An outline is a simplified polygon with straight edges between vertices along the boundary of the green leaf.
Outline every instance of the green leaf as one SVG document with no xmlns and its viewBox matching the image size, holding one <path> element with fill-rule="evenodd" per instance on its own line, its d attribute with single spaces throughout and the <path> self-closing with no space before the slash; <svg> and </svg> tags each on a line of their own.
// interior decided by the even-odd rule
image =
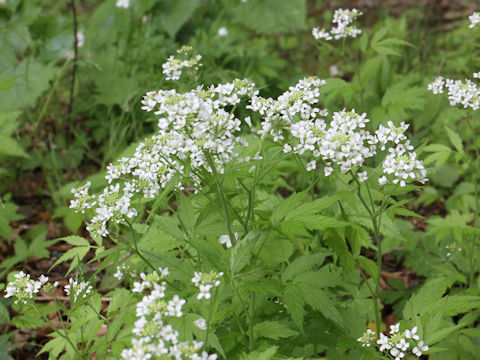
<svg viewBox="0 0 480 360">
<path fill-rule="evenodd" d="M 302 285 L 297 287 L 302 295 L 306 303 L 310 305 L 314 309 L 320 312 L 326 318 L 332 321 L 340 327 L 345 328 L 345 325 L 341 316 L 336 306 L 335 302 L 330 299 L 328 293 L 318 288 L 311 286 Z"/>
<path fill-rule="evenodd" d="M 20 144 L 10 137 L 3 134 L 0 134 L 0 154 L 8 156 L 24 157 L 29 158 L 28 154 L 24 151 Z"/>
<path fill-rule="evenodd" d="M 461 137 L 455 132 L 447 127 L 448 126 L 444 126 L 450 141 L 455 148 L 458 152 L 463 152 L 463 145 Z"/>
<path fill-rule="evenodd" d="M 258 236 L 255 232 L 249 232 L 246 236 L 238 241 L 233 248 L 230 255 L 230 270 L 233 277 L 242 270 L 250 261 L 252 255 L 252 251 L 257 242 Z"/>
<path fill-rule="evenodd" d="M 178 217 L 184 227 L 187 234 L 191 235 L 195 226 L 196 218 L 195 211 L 193 207 L 191 199 L 186 197 L 181 191 L 177 191 L 177 196 L 178 206 L 177 211 Z"/>
<path fill-rule="evenodd" d="M 365 30 L 362 34 L 362 35 L 360 38 L 360 49 L 362 53 L 365 53 L 367 48 L 369 39 L 368 34 Z"/>
<path fill-rule="evenodd" d="M 310 269 L 315 266 L 321 266 L 323 263 L 326 257 L 332 254 L 329 252 L 318 252 L 320 253 L 310 254 L 304 255 L 297 258 L 290 264 L 287 267 L 283 272 L 281 276 L 282 283 L 292 279 L 297 275 L 302 273 Z"/>
<path fill-rule="evenodd" d="M 159 16 L 160 22 L 165 31 L 169 34 L 171 38 L 174 38 L 177 33 L 180 29 L 188 20 L 194 13 L 197 8 L 200 4 L 200 0 L 163 0 L 160 6 L 160 14 Z"/>
<path fill-rule="evenodd" d="M 301 204 L 302 204 L 307 194 L 306 192 L 301 192 L 299 193 L 295 193 L 289 196 L 288 198 L 283 200 L 279 205 L 275 207 L 271 217 L 271 220 L 274 225 L 278 224 L 282 220 L 296 207 Z"/>
<path fill-rule="evenodd" d="M 291 316 L 298 329 L 303 333 L 303 324 L 305 313 L 304 305 L 305 303 L 302 296 L 295 285 L 287 285 L 282 299 L 287 308 L 287 311 Z"/>
<path fill-rule="evenodd" d="M 376 283 L 379 281 L 380 274 L 380 270 L 376 262 L 373 261 L 363 256 L 359 256 L 356 260 L 358 261 L 359 265 L 363 267 L 367 273 L 373 277 Z"/>
<path fill-rule="evenodd" d="M 307 13 L 306 0 L 263 0 L 261 1 L 249 1 L 238 5 L 232 12 L 235 22 L 242 24 L 254 31 L 265 34 L 272 34 L 282 32 L 289 32 L 297 30 L 303 30 L 307 28 L 306 21 Z"/>
<path fill-rule="evenodd" d="M 264 322 L 254 325 L 254 333 L 256 337 L 262 337 L 277 340 L 281 338 L 286 338 L 294 336 L 299 334 L 299 332 L 294 330 L 290 328 L 286 325 L 278 321 L 264 321 Z"/>
<path fill-rule="evenodd" d="M 76 247 L 69 250 L 65 253 L 51 266 L 49 271 L 56 266 L 61 263 L 72 259 L 68 272 L 67 270 L 67 275 L 74 269 L 85 256 L 87 254 L 91 247 L 90 243 L 85 239 L 79 236 L 72 235 L 70 236 L 58 239 L 58 240 L 62 240 Z"/>
</svg>

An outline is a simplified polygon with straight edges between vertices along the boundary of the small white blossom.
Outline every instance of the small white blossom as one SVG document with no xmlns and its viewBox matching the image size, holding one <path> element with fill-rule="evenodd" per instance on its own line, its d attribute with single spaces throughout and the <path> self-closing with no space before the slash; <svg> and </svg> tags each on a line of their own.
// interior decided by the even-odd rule
<svg viewBox="0 0 480 360">
<path fill-rule="evenodd" d="M 352 25 L 356 18 L 362 15 L 362 13 L 356 9 L 348 10 L 341 9 L 337 9 L 334 13 L 332 23 L 337 25 L 336 27 L 332 27 L 330 31 L 324 30 L 317 27 L 312 30 L 312 34 L 316 40 L 321 39 L 330 40 L 333 38 L 336 40 L 344 38 L 351 37 L 355 38 L 362 33 L 362 30 Z"/>
<path fill-rule="evenodd" d="M 219 279 L 223 276 L 223 272 L 217 273 L 212 271 L 209 273 L 205 273 L 195 272 L 192 281 L 199 290 L 199 294 L 197 295 L 197 299 L 200 300 L 203 298 L 205 299 L 209 299 L 212 297 L 210 292 L 213 287 L 217 287 L 221 284 Z"/>
<path fill-rule="evenodd" d="M 38 281 L 31 279 L 30 275 L 21 271 L 14 275 L 15 280 L 13 282 L 9 282 L 6 287 L 6 294 L 3 296 L 6 298 L 12 297 L 15 299 L 14 303 L 16 304 L 20 302 L 26 304 L 27 304 L 29 300 L 33 299 L 40 290 L 44 284 L 48 283 L 48 277 L 41 275 Z"/>
<path fill-rule="evenodd" d="M 202 330 L 206 330 L 207 328 L 207 324 L 205 319 L 204 318 L 200 318 L 194 321 L 194 325 L 198 328 Z"/>
<path fill-rule="evenodd" d="M 227 28 L 225 27 L 220 27 L 217 32 L 218 36 L 223 37 L 227 36 L 229 32 Z"/>
<path fill-rule="evenodd" d="M 80 47 L 78 48 L 83 47 L 85 41 L 85 37 L 83 32 L 82 31 L 78 31 L 76 34 L 77 46 Z"/>
<path fill-rule="evenodd" d="M 182 74 L 182 70 L 186 68 L 190 68 L 194 70 L 198 70 L 201 65 L 200 61 L 203 57 L 201 55 L 191 56 L 190 55 L 192 48 L 188 46 L 184 46 L 176 52 L 184 59 L 175 58 L 172 54 L 162 66 L 163 70 L 163 74 L 166 76 L 166 80 L 179 80 Z"/>
<path fill-rule="evenodd" d="M 221 244 L 223 244 L 228 248 L 232 247 L 232 244 L 229 235 L 221 235 L 219 238 L 220 245 Z M 237 234 L 236 232 L 235 234 Z"/>
<path fill-rule="evenodd" d="M 445 79 L 441 76 L 439 76 L 433 82 L 429 84 L 427 89 L 433 92 L 433 94 L 439 94 L 443 93 L 443 91 L 445 83 Z"/>
<path fill-rule="evenodd" d="M 473 28 L 478 24 L 480 23 L 480 12 L 474 12 L 473 14 L 469 16 L 469 19 L 470 23 L 469 28 Z"/>
<path fill-rule="evenodd" d="M 368 179 L 368 175 L 366 171 L 358 173 L 357 173 L 359 181 L 362 182 L 366 181 Z"/>
<path fill-rule="evenodd" d="M 64 290 L 67 296 L 73 295 L 73 301 L 76 302 L 79 296 L 86 298 L 87 294 L 91 293 L 93 289 L 91 285 L 88 284 L 90 283 L 84 282 L 80 282 L 80 283 L 72 278 L 69 279 L 69 284 L 65 285 Z"/>
</svg>

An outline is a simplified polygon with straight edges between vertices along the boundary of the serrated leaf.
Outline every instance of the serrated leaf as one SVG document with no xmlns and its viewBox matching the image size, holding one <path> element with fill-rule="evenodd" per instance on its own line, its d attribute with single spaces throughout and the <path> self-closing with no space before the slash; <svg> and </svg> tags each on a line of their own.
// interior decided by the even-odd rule
<svg viewBox="0 0 480 360">
<path fill-rule="evenodd" d="M 271 217 L 271 220 L 274 225 L 279 223 L 283 219 L 296 207 L 303 202 L 307 194 L 306 192 L 302 192 L 298 193 L 295 193 L 291 195 L 286 199 L 280 202 L 280 203 L 274 210 Z"/>
<path fill-rule="evenodd" d="M 3 134 L 0 134 L 0 154 L 8 156 L 24 157 L 28 158 L 29 156 L 28 155 L 21 146 L 20 144 L 10 137 Z"/>
<path fill-rule="evenodd" d="M 294 330 L 290 328 L 286 325 L 278 321 L 264 321 L 264 322 L 254 325 L 254 333 L 256 337 L 262 337 L 277 340 L 281 338 L 286 338 L 294 336 L 299 334 L 299 332 Z"/>
<path fill-rule="evenodd" d="M 287 308 L 287 311 L 291 316 L 298 329 L 303 333 L 303 324 L 305 313 L 304 305 L 305 303 L 302 296 L 294 285 L 287 285 L 282 299 Z"/>
<path fill-rule="evenodd" d="M 49 271 L 60 263 L 72 260 L 69 268 L 67 272 L 67 275 L 72 271 L 85 256 L 87 254 L 91 247 L 90 243 L 85 239 L 79 236 L 67 236 L 58 240 L 63 240 L 70 244 L 76 246 L 65 253 L 50 267 Z"/>
<path fill-rule="evenodd" d="M 376 283 L 379 281 L 380 274 L 380 270 L 376 262 L 363 256 L 359 256 L 356 260 L 358 261 L 359 265 L 363 267 L 367 272 L 368 274 L 372 276 Z"/>
<path fill-rule="evenodd" d="M 461 137 L 455 132 L 447 127 L 448 126 L 444 126 L 450 141 L 455 148 L 458 152 L 463 152 L 463 145 Z"/>
<path fill-rule="evenodd" d="M 196 9 L 200 4 L 200 0 L 167 0 L 163 1 L 160 7 L 160 17 L 159 15 L 160 22 L 165 31 L 169 34 L 171 38 L 174 38 L 177 33 L 181 28 L 188 20 L 194 13 Z"/>
<path fill-rule="evenodd" d="M 324 267 L 317 271 L 311 272 L 307 272 L 297 275 L 294 279 L 294 283 L 299 286 L 309 286 L 317 288 L 321 288 L 337 286 L 341 285 L 345 282 L 335 274 L 330 271 L 328 267 Z"/>
<path fill-rule="evenodd" d="M 252 255 L 252 251 L 256 243 L 258 236 L 255 232 L 249 232 L 246 236 L 238 241 L 233 248 L 231 252 L 230 261 L 230 270 L 233 277 L 244 268 L 250 261 Z"/>
<path fill-rule="evenodd" d="M 290 264 L 287 267 L 282 273 L 281 277 L 282 283 L 292 279 L 297 275 L 311 269 L 312 267 L 317 266 L 321 266 L 327 256 L 332 254 L 329 252 L 321 252 L 313 254 L 309 254 L 301 256 L 296 259 Z"/>
<path fill-rule="evenodd" d="M 340 327 L 345 328 L 345 325 L 341 316 L 337 308 L 336 307 L 336 303 L 330 299 L 328 293 L 320 289 L 316 288 L 312 286 L 307 286 L 301 285 L 297 287 L 302 295 L 306 303 L 314 309 L 318 311 L 326 318 L 332 321 Z"/>
<path fill-rule="evenodd" d="M 272 34 L 282 32 L 287 32 L 306 29 L 307 8 L 305 0 L 264 0 L 260 1 L 249 1 L 238 5 L 233 12 L 235 22 L 242 24 L 254 31 L 265 34 Z"/>
</svg>

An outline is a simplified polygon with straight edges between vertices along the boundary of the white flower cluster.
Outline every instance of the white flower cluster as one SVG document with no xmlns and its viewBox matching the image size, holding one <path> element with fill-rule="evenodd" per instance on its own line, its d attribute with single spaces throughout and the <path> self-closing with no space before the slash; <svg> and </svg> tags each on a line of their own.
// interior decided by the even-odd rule
<svg viewBox="0 0 480 360">
<path fill-rule="evenodd" d="M 69 280 L 69 284 L 65 285 L 64 290 L 67 295 L 68 296 L 73 295 L 73 299 L 75 303 L 80 295 L 82 298 L 86 298 L 87 294 L 91 293 L 92 289 L 92 286 L 87 282 L 79 282 L 70 278 Z"/>
<path fill-rule="evenodd" d="M 400 324 L 399 323 L 390 326 L 390 338 L 381 333 L 380 338 L 376 340 L 376 344 L 380 346 L 379 351 L 383 352 L 388 351 L 391 356 L 396 360 L 402 360 L 410 350 L 415 357 L 420 357 L 424 352 L 429 350 L 428 345 L 427 347 L 417 334 L 418 327 L 415 327 L 411 330 L 407 329 L 402 333 L 400 333 Z M 363 346 L 369 347 L 375 343 L 375 334 L 376 333 L 368 329 L 366 333 L 361 337 L 356 340 L 361 342 Z"/>
<path fill-rule="evenodd" d="M 200 63 L 201 55 L 197 55 L 192 57 L 190 54 L 193 49 L 189 46 L 183 46 L 176 52 L 182 57 L 181 59 L 177 58 L 172 54 L 162 66 L 163 70 L 163 74 L 166 76 L 166 80 L 179 80 L 182 74 L 183 69 L 190 68 L 196 71 L 202 64 Z"/>
<path fill-rule="evenodd" d="M 140 275 L 142 282 L 134 282 L 132 292 L 142 292 L 146 289 L 150 289 L 155 288 L 155 290 L 164 293 L 166 286 L 165 280 L 169 274 L 168 268 L 162 268 L 160 267 L 157 272 L 146 274 L 142 272 Z"/>
<path fill-rule="evenodd" d="M 199 173 L 216 172 L 223 173 L 224 164 L 238 157 L 235 147 L 248 145 L 244 139 L 235 134 L 240 131 L 241 121 L 224 109 L 238 104 L 243 97 L 256 95 L 255 85 L 247 80 L 237 80 L 230 83 L 222 84 L 205 89 L 200 87 L 186 93 L 179 93 L 174 90 L 160 90 L 147 93 L 142 102 L 144 111 L 153 111 L 159 117 L 157 133 L 140 144 L 132 157 L 120 159 L 117 163 L 108 165 L 106 178 L 111 185 L 95 200 L 94 196 L 88 195 L 89 183 L 78 189 L 73 190 L 75 197 L 70 206 L 80 213 L 92 208 L 93 217 L 87 228 L 93 238 L 104 237 L 109 233 L 107 226 L 109 222 L 121 223 L 138 215 L 132 201 L 133 196 L 140 194 L 146 198 L 153 198 L 171 181 L 175 174 L 180 174 L 187 181 L 193 181 L 196 186 L 202 182 Z M 190 168 L 189 177 L 184 173 L 183 168 Z M 184 187 L 180 182 L 176 188 Z"/>
<path fill-rule="evenodd" d="M 374 134 L 366 130 L 366 126 L 369 121 L 364 114 L 357 114 L 355 110 L 349 111 L 344 110 L 333 113 L 332 119 L 329 123 L 324 119 L 328 114 L 327 110 L 315 108 L 319 95 L 319 87 L 325 84 L 325 81 L 314 78 L 306 78 L 283 94 L 276 100 L 254 96 L 248 108 L 258 112 L 263 116 L 264 120 L 258 133 L 263 138 L 267 136 L 278 142 L 283 144 L 283 152 L 288 153 L 303 154 L 308 151 L 312 154 L 314 159 L 306 165 L 309 172 L 317 167 L 317 159 L 323 160 L 325 176 L 329 176 L 333 171 L 335 165 L 343 173 L 355 170 L 360 181 L 366 181 L 369 174 L 365 171 L 359 171 L 364 164 L 366 159 L 373 157 L 379 149 L 383 151 L 388 147 L 388 153 L 383 164 L 384 174 L 379 181 L 382 186 L 390 182 L 404 186 L 407 179 L 416 180 L 422 182 L 426 181 L 426 172 L 421 161 L 417 160 L 413 147 L 407 139 L 404 133 L 408 126 L 404 122 L 397 128 L 391 121 L 386 128 L 381 124 Z"/>
<path fill-rule="evenodd" d="M 478 24 L 480 23 L 480 12 L 474 12 L 473 14 L 469 16 L 469 19 L 470 23 L 469 28 L 473 28 Z"/>
<path fill-rule="evenodd" d="M 28 303 L 28 300 L 33 299 L 40 290 L 44 284 L 48 283 L 48 277 L 41 275 L 38 281 L 31 279 L 29 274 L 25 274 L 22 270 L 20 272 L 14 275 L 15 279 L 14 281 L 7 284 L 5 298 L 14 297 L 15 299 L 14 303 L 17 304 L 18 302 L 26 304 Z"/>
<path fill-rule="evenodd" d="M 449 100 L 451 106 L 455 106 L 460 103 L 465 108 L 471 107 L 474 111 L 480 109 L 480 88 L 471 79 L 465 79 L 465 81 L 460 80 L 446 79 L 440 76 L 436 78 L 433 82 L 428 85 L 428 90 L 431 90 L 435 94 L 442 94 L 446 86 L 447 90 L 447 93 Z M 474 78 L 476 78 L 478 73 L 474 73 Z"/>
<path fill-rule="evenodd" d="M 81 187 L 72 189 L 71 191 L 74 196 L 74 200 L 72 200 L 70 204 L 70 208 L 74 209 L 78 212 L 85 213 L 86 209 L 89 209 L 96 205 L 95 196 L 88 194 L 91 184 L 88 180 L 87 183 Z"/>
<path fill-rule="evenodd" d="M 123 359 L 127 360 L 148 359 L 162 357 L 178 360 L 186 359 L 193 360 L 217 360 L 217 354 L 211 355 L 204 351 L 200 353 L 203 343 L 198 341 L 184 342 L 179 342 L 179 332 L 172 327 L 167 321 L 172 318 L 180 318 L 184 315 L 182 309 L 186 301 L 175 295 L 168 301 L 165 292 L 165 279 L 168 274 L 168 268 L 162 269 L 160 267 L 159 272 L 141 276 L 144 282 L 135 284 L 134 292 L 140 292 L 146 289 L 151 289 L 150 293 L 144 296 L 140 302 L 136 304 L 136 312 L 137 320 L 134 325 L 133 333 L 135 334 L 136 338 L 132 340 L 132 348 L 123 350 L 121 355 Z"/>
<path fill-rule="evenodd" d="M 353 37 L 354 38 L 361 34 L 362 30 L 355 27 L 351 24 L 356 20 L 356 18 L 362 15 L 362 13 L 356 9 L 348 10 L 341 9 L 337 9 L 334 13 L 332 23 L 337 25 L 336 27 L 332 27 L 329 32 L 325 29 L 321 29 L 317 27 L 312 30 L 312 34 L 316 40 L 322 39 L 329 40 L 335 39 L 336 40 L 349 37 Z"/>
<path fill-rule="evenodd" d="M 205 273 L 195 272 L 192 281 L 199 290 L 200 291 L 196 298 L 199 300 L 203 298 L 208 299 L 212 297 L 210 292 L 213 287 L 217 287 L 221 284 L 219 279 L 223 276 L 223 272 L 216 273 L 212 271 L 209 273 Z"/>
</svg>

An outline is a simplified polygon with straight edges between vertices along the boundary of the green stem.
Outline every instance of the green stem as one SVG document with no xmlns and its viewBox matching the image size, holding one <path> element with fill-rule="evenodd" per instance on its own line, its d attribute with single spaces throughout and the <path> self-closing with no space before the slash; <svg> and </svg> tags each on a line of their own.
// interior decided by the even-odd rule
<svg viewBox="0 0 480 360">
<path fill-rule="evenodd" d="M 231 285 L 234 290 L 247 317 L 249 329 L 249 348 L 250 352 L 252 350 L 254 345 L 253 328 L 253 320 L 244 301 L 239 292 L 237 287 L 236 287 L 234 279 L 232 277 L 231 281 Z"/>
<path fill-rule="evenodd" d="M 357 186 L 357 193 L 360 200 L 363 205 L 370 216 L 374 230 L 374 234 L 377 245 L 377 265 L 380 273 L 382 268 L 382 252 L 380 234 L 378 226 L 377 219 L 378 214 L 372 211 L 364 199 L 361 193 L 361 185 L 358 179 L 354 173 L 351 170 L 350 173 Z M 376 280 L 375 292 L 373 295 L 373 303 L 375 315 L 376 328 L 377 334 L 381 334 L 381 316 L 379 308 L 378 299 L 380 288 L 380 275 L 377 281 Z M 373 199 L 371 196 L 370 191 L 368 191 L 370 201 L 373 207 Z"/>
<path fill-rule="evenodd" d="M 210 303 L 209 310 L 209 312 L 207 320 L 207 326 L 204 346 L 207 347 L 208 345 L 209 335 L 210 333 L 211 323 L 213 315 L 216 311 L 217 306 L 218 302 L 218 288 L 215 288 L 215 293 Z"/>
<path fill-rule="evenodd" d="M 236 239 L 232 230 L 231 225 L 231 221 L 230 217 L 227 203 L 224 194 L 223 190 L 219 181 L 217 179 L 216 182 L 216 186 L 217 192 L 220 198 L 224 211 L 225 223 L 231 243 L 234 245 L 236 244 Z M 206 158 L 209 165 L 214 176 L 218 175 L 218 174 L 212 159 L 211 158 L 210 154 L 206 153 L 205 154 Z"/>
<path fill-rule="evenodd" d="M 86 359 L 86 358 L 85 354 L 82 354 L 67 335 L 65 329 L 63 329 L 65 333 L 63 334 L 60 332 L 48 318 L 42 314 L 34 304 L 30 304 L 39 315 L 45 322 L 49 324 L 50 328 L 58 335 L 66 340 L 80 359 Z"/>
</svg>

